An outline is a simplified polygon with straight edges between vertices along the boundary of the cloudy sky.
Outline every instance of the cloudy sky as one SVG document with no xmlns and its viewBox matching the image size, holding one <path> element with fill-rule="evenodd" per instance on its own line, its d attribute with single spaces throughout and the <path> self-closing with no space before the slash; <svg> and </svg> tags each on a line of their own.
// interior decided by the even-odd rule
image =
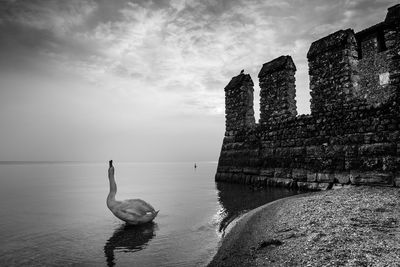
<svg viewBox="0 0 400 267">
<path fill-rule="evenodd" d="M 224 86 L 242 69 L 251 74 L 255 83 L 262 64 L 281 55 L 291 54 L 297 66 L 297 104 L 299 113 L 309 113 L 309 97 L 306 54 L 311 42 L 339 29 L 353 28 L 357 31 L 384 20 L 387 8 L 399 2 L 394 0 L 249 0 L 140 0 L 136 1 L 122 0 L 0 0 L 0 160 L 82 160 L 97 161 L 111 158 L 122 161 L 188 161 L 217 160 L 224 132 Z M 259 90 L 256 84 L 256 114 Z"/>
</svg>

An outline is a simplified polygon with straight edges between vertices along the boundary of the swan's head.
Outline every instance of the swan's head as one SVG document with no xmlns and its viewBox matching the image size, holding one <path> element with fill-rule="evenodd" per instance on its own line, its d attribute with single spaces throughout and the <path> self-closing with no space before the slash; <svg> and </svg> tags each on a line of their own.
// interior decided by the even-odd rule
<svg viewBox="0 0 400 267">
<path fill-rule="evenodd" d="M 109 174 L 109 178 L 114 175 L 114 173 L 113 160 L 110 160 L 109 163 L 109 168 L 108 172 Z"/>
</svg>

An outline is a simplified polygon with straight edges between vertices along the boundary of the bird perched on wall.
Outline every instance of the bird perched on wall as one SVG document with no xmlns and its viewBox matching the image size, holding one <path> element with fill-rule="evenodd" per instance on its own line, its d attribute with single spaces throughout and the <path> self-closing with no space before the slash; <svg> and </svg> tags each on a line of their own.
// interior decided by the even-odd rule
<svg viewBox="0 0 400 267">
<path fill-rule="evenodd" d="M 244 74 L 244 70 L 245 69 L 241 70 L 240 74 Z"/>
<path fill-rule="evenodd" d="M 140 199 L 130 199 L 122 201 L 117 201 L 115 198 L 117 188 L 114 175 L 114 168 L 112 160 L 109 163 L 109 168 L 108 173 L 110 185 L 110 190 L 109 194 L 107 198 L 107 206 L 116 217 L 122 220 L 131 225 L 137 225 L 146 223 L 151 221 L 157 216 L 158 212 L 154 210 L 152 206 L 146 202 Z"/>
</svg>

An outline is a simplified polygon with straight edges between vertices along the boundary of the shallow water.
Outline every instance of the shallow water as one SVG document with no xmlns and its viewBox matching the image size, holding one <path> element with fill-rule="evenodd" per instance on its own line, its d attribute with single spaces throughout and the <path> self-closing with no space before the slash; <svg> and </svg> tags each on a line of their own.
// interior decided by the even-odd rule
<svg viewBox="0 0 400 267">
<path fill-rule="evenodd" d="M 115 163 L 116 179 L 118 187 L 117 199 L 142 198 L 161 211 L 153 223 L 139 227 L 128 227 L 112 215 L 105 203 L 108 192 L 107 163 L 6 163 L 0 164 L 0 266 L 162 266 L 205 266 L 216 252 L 220 240 L 227 226 L 244 212 L 279 198 L 297 193 L 284 189 L 252 190 L 246 186 L 226 184 L 218 184 L 214 182 L 216 163 L 202 162 L 195 171 L 192 163 Z"/>
</svg>

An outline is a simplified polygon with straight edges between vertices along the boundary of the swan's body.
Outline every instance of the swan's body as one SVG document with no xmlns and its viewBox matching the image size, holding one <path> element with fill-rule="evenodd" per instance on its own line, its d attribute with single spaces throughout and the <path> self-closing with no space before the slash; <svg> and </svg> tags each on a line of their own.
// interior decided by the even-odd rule
<svg viewBox="0 0 400 267">
<path fill-rule="evenodd" d="M 109 194 L 107 198 L 107 206 L 116 217 L 124 221 L 129 224 L 134 225 L 143 224 L 151 221 L 157 216 L 158 212 L 151 205 L 140 199 L 130 199 L 122 201 L 116 201 L 115 197 L 117 190 L 114 174 L 114 168 L 112 165 L 112 161 L 110 161 L 110 167 L 108 171 L 108 175 L 110 184 L 110 190 Z"/>
</svg>

